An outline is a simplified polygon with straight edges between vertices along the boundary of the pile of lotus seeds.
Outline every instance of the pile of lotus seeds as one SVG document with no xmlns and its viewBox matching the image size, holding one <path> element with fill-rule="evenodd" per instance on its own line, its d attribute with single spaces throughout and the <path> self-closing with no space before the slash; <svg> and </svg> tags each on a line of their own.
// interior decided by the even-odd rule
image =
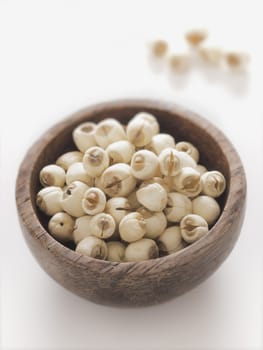
<svg viewBox="0 0 263 350">
<path fill-rule="evenodd" d="M 199 163 L 199 151 L 194 145 L 186 141 L 176 142 L 172 135 L 161 133 L 157 119 L 152 114 L 141 112 L 133 117 L 125 127 L 115 119 L 106 119 L 98 123 L 86 122 L 76 127 L 73 132 L 73 139 L 78 151 L 67 152 L 59 157 L 54 164 L 45 166 L 40 172 L 40 181 L 44 188 L 38 192 L 36 202 L 41 211 L 51 217 L 48 224 L 49 233 L 60 242 L 74 241 L 77 252 L 90 257 L 118 262 L 141 261 L 174 253 L 205 236 L 220 214 L 220 207 L 216 200 L 225 190 L 226 182 L 223 174 L 215 170 L 209 171 Z"/>
</svg>

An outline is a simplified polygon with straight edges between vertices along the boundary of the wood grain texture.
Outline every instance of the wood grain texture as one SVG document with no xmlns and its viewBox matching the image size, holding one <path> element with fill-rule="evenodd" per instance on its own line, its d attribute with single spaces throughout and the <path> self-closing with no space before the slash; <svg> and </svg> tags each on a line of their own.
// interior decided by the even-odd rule
<svg viewBox="0 0 263 350">
<path fill-rule="evenodd" d="M 246 181 L 243 167 L 237 153 L 227 138 L 208 121 L 189 111 L 172 104 L 147 100 L 122 100 L 95 105 L 77 112 L 48 130 L 29 150 L 21 164 L 17 178 L 16 191 L 17 206 L 21 227 L 27 244 L 39 263 L 46 272 L 64 287 L 81 296 L 98 303 L 119 305 L 138 306 L 154 304 L 182 294 L 194 287 L 211 275 L 221 264 L 232 250 L 239 235 L 244 216 L 246 192 Z M 198 147 L 201 155 L 200 163 L 205 165 L 210 169 L 217 169 L 225 175 L 227 182 L 227 189 L 219 201 L 222 209 L 222 213 L 219 219 L 206 236 L 197 242 L 174 254 L 157 259 L 141 262 L 117 263 L 93 259 L 81 255 L 57 242 L 47 231 L 47 218 L 36 208 L 35 199 L 40 186 L 38 178 L 39 172 L 44 165 L 54 162 L 57 157 L 66 151 L 74 149 L 71 134 L 73 129 L 80 123 L 87 120 L 91 120 L 97 122 L 105 118 L 116 118 L 125 124 L 134 114 L 140 111 L 147 111 L 154 114 L 159 120 L 162 132 L 167 132 L 175 136 L 176 141 L 185 140 L 192 142 Z"/>
</svg>

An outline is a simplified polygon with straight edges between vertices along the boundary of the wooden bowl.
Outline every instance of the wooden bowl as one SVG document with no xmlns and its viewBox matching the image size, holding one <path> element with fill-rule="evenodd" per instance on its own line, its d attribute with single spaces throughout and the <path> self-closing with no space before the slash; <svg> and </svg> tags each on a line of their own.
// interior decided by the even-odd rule
<svg viewBox="0 0 263 350">
<path fill-rule="evenodd" d="M 113 102 L 100 104 L 81 110 L 56 125 L 46 132 L 29 150 L 21 164 L 17 179 L 16 190 L 17 207 L 21 226 L 27 244 L 39 263 L 46 272 L 64 287 L 81 296 L 98 303 L 121 305 L 146 305 L 158 303 L 186 292 L 210 276 L 221 264 L 230 253 L 239 235 L 245 210 L 246 187 L 245 174 L 239 156 L 227 138 L 215 127 L 211 123 L 191 112 L 172 104 L 142 100 L 122 100 Z M 82 122 L 88 120 L 97 122 L 109 117 L 117 119 L 126 124 L 132 116 L 139 111 L 147 111 L 154 114 L 158 118 L 162 132 L 167 132 L 173 135 L 177 141 L 182 140 L 188 140 L 197 146 L 201 155 L 200 163 L 211 169 L 219 170 L 225 175 L 228 187 L 219 200 L 222 211 L 221 216 L 206 236 L 197 242 L 178 252 L 161 258 L 140 262 L 119 263 L 99 260 L 83 256 L 55 240 L 47 231 L 47 218 L 37 209 L 35 201 L 36 195 L 40 188 L 39 178 L 39 172 L 43 166 L 54 162 L 59 155 L 74 148 L 71 135 L 73 128 Z"/>
</svg>

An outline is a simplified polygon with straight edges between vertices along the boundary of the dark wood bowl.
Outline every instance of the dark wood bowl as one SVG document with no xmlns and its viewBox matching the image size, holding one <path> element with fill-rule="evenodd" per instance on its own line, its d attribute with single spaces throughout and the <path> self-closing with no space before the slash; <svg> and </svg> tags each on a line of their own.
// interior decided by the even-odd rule
<svg viewBox="0 0 263 350">
<path fill-rule="evenodd" d="M 138 306 L 157 303 L 179 295 L 186 292 L 206 279 L 217 269 L 230 253 L 239 235 L 245 211 L 246 185 L 246 178 L 240 158 L 230 142 L 219 130 L 206 120 L 189 111 L 172 104 L 142 100 L 122 100 L 114 102 L 100 104 L 81 110 L 49 129 L 29 150 L 21 164 L 17 179 L 16 190 L 16 199 L 20 223 L 26 241 L 31 251 L 44 270 L 59 283 L 76 294 L 98 303 L 107 304 Z M 158 118 L 162 132 L 167 132 L 175 136 L 176 141 L 183 140 L 188 140 L 197 146 L 201 155 L 200 163 L 206 165 L 210 169 L 217 169 L 225 175 L 227 182 L 227 189 L 219 201 L 223 212 L 208 234 L 197 242 L 176 253 L 156 259 L 140 262 L 118 263 L 99 260 L 83 256 L 55 240 L 47 231 L 47 218 L 37 209 L 35 201 L 36 195 L 40 188 L 40 184 L 38 178 L 40 169 L 45 165 L 54 162 L 57 157 L 66 151 L 74 149 L 71 135 L 73 128 L 82 122 L 88 120 L 97 122 L 107 117 L 116 118 L 125 124 L 134 114 L 140 111 L 147 111 L 152 113 Z"/>
</svg>

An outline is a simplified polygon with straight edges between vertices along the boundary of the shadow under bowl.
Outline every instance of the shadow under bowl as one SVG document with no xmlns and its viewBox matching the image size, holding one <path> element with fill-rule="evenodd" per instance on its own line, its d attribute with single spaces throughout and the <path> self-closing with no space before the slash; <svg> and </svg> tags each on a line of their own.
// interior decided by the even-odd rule
<svg viewBox="0 0 263 350">
<path fill-rule="evenodd" d="M 26 241 L 31 251 L 44 270 L 61 285 L 80 296 L 101 304 L 108 304 L 132 306 L 142 306 L 158 303 L 173 297 L 181 295 L 206 279 L 217 269 L 230 253 L 239 235 L 244 216 L 246 193 L 246 180 L 243 166 L 237 153 L 227 138 L 212 124 L 194 113 L 169 103 L 146 100 L 121 100 L 95 105 L 84 109 L 74 114 L 54 126 L 42 135 L 29 150 L 21 164 L 17 178 L 16 191 L 16 200 L 20 224 Z M 72 139 L 72 130 L 79 124 L 85 121 L 98 122 L 106 118 L 115 118 L 125 125 L 137 112 L 146 111 L 155 115 L 160 123 L 161 131 L 172 134 L 177 141 L 186 140 L 196 145 L 200 152 L 200 163 L 204 165 L 209 169 L 218 170 L 225 175 L 227 184 L 226 192 L 218 199 L 222 212 L 216 223 L 202 239 L 178 252 L 167 256 L 147 261 L 122 263 L 104 261 L 87 257 L 80 254 L 56 241 L 47 231 L 48 218 L 40 212 L 36 206 L 35 197 L 41 187 L 39 181 L 39 173 L 42 167 L 55 161 L 62 153 L 75 149 Z"/>
</svg>

